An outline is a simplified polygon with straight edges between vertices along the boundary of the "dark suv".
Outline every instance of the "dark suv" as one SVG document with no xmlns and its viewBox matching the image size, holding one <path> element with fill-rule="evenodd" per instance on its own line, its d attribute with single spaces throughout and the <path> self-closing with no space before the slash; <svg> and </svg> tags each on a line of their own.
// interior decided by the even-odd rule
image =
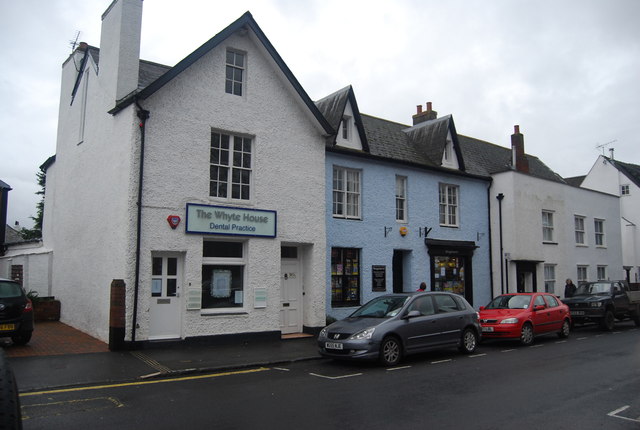
<svg viewBox="0 0 640 430">
<path fill-rule="evenodd" d="M 11 280 L 0 278 L 0 337 L 10 337 L 15 345 L 24 345 L 28 343 L 31 338 L 34 327 L 34 319 L 32 303 L 27 297 L 20 284 Z"/>
</svg>

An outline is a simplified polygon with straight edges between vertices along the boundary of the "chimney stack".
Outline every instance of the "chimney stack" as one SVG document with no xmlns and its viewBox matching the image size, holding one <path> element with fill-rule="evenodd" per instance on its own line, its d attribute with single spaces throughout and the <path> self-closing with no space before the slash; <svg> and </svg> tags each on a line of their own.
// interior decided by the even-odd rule
<svg viewBox="0 0 640 430">
<path fill-rule="evenodd" d="M 426 111 L 422 111 L 422 105 L 417 105 L 417 113 L 412 117 L 414 126 L 418 124 L 426 121 L 433 120 L 437 118 L 437 112 L 432 110 L 432 102 L 426 102 Z"/>
<path fill-rule="evenodd" d="M 519 125 L 514 125 L 514 134 L 511 135 L 512 155 L 512 166 L 516 171 L 529 174 L 529 165 L 525 155 L 524 146 L 524 140 L 523 136 L 520 132 Z"/>
<path fill-rule="evenodd" d="M 119 100 L 136 90 L 138 85 L 139 61 L 141 34 L 142 10 L 142 0 L 114 0 L 102 16 L 102 23 L 100 47 L 100 80 L 108 92 L 110 108 Z"/>
</svg>

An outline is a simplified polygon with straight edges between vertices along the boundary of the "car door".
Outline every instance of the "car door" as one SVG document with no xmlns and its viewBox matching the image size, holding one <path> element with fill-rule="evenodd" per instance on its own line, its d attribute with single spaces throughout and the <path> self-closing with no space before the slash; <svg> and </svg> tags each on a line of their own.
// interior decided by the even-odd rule
<svg viewBox="0 0 640 430">
<path fill-rule="evenodd" d="M 562 326 L 566 312 L 559 302 L 555 297 L 550 294 L 545 294 L 544 298 L 547 303 L 550 316 L 550 331 L 559 331 Z"/>
<path fill-rule="evenodd" d="M 407 309 L 407 314 L 413 311 L 418 311 L 421 315 L 406 318 L 397 330 L 403 339 L 406 349 L 410 352 L 425 348 L 437 341 L 433 338 L 437 337 L 441 330 L 438 318 L 437 317 L 434 303 L 431 295 L 426 295 L 417 297 L 410 303 Z"/>
<path fill-rule="evenodd" d="M 547 332 L 553 329 L 552 319 L 550 311 L 548 306 L 541 294 L 534 295 L 531 311 L 531 318 L 533 322 L 534 329 L 534 333 L 538 334 Z M 536 308 L 542 306 L 542 309 L 536 310 Z"/>
<path fill-rule="evenodd" d="M 445 294 L 436 294 L 434 298 L 436 305 L 438 323 L 441 330 L 437 337 L 438 343 L 441 344 L 451 344 L 459 342 L 460 336 L 465 323 L 464 317 L 464 313 L 452 296 Z"/>
</svg>

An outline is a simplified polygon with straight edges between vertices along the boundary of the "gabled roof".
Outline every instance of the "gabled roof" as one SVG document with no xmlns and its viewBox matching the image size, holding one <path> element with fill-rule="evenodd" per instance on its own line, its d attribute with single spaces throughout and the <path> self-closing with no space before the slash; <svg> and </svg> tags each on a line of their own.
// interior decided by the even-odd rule
<svg viewBox="0 0 640 430">
<path fill-rule="evenodd" d="M 145 62 L 140 62 L 141 70 L 138 91 L 117 102 L 115 107 L 109 113 L 115 114 L 137 100 L 144 100 L 157 92 L 165 85 L 236 32 L 241 31 L 251 30 L 283 74 L 294 90 L 327 134 L 331 135 L 336 133 L 307 94 L 256 22 L 250 12 L 245 12 L 242 16 L 202 45 L 174 66 L 163 70 L 164 66 L 155 63 Z M 151 81 L 145 85 L 146 80 Z M 156 76 L 159 72 L 161 76 Z"/>
<path fill-rule="evenodd" d="M 477 139 L 462 135 L 458 135 L 459 142 L 462 154 L 466 164 L 467 172 L 478 175 L 488 175 L 513 170 L 512 164 L 512 152 L 510 148 L 507 148 Z M 547 166 L 538 158 L 529 154 L 524 154 L 529 164 L 529 174 L 535 177 L 561 183 L 566 183 L 561 177 Z"/>
<path fill-rule="evenodd" d="M 428 157 L 439 165 L 439 160 L 441 160 L 447 143 L 447 139 L 450 134 L 453 142 L 453 147 L 458 160 L 459 170 L 466 171 L 465 166 L 464 159 L 461 152 L 455 127 L 452 115 L 448 115 L 432 120 L 422 122 L 404 131 L 414 141 L 424 148 Z"/>
<path fill-rule="evenodd" d="M 640 187 L 640 166 L 634 164 L 626 163 L 608 157 L 604 157 L 615 167 L 622 173 L 630 179 L 636 186 Z"/>
<path fill-rule="evenodd" d="M 569 185 L 576 187 L 580 187 L 586 176 L 582 174 L 582 176 L 568 177 L 563 180 Z"/>
<path fill-rule="evenodd" d="M 364 151 L 369 151 L 368 141 L 364 129 L 362 119 L 357 103 L 353 89 L 350 85 L 315 102 L 318 109 L 324 116 L 327 120 L 329 124 L 335 131 L 332 141 L 326 143 L 329 145 L 335 145 L 338 131 L 348 102 L 351 106 L 354 117 L 354 122 L 358 131 Z"/>
</svg>

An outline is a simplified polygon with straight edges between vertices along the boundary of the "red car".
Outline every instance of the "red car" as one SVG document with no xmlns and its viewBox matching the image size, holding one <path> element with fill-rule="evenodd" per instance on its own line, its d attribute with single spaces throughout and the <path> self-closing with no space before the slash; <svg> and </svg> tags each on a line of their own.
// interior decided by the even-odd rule
<svg viewBox="0 0 640 430">
<path fill-rule="evenodd" d="M 568 306 L 562 303 L 556 296 L 546 293 L 515 293 L 498 296 L 486 306 L 481 307 L 479 312 L 483 338 L 519 339 L 524 346 L 532 344 L 535 336 L 550 333 L 557 333 L 559 337 L 563 338 L 569 335 L 571 324 L 571 319 Z"/>
</svg>

